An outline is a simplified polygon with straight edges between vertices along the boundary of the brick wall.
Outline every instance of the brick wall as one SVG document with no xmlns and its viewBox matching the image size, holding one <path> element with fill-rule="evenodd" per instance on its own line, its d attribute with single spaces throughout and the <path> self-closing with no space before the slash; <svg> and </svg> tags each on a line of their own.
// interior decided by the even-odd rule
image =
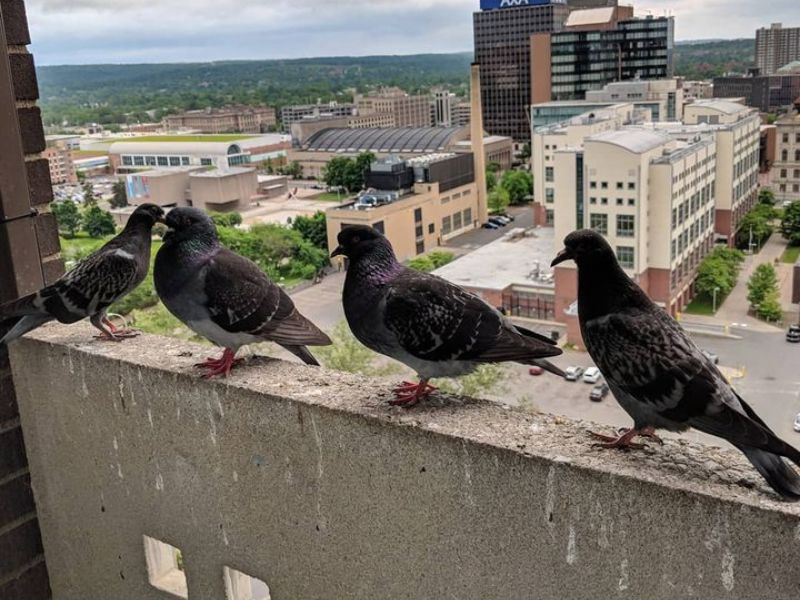
<svg viewBox="0 0 800 600">
<path fill-rule="evenodd" d="M 47 160 L 39 156 L 46 146 L 40 111 L 37 105 L 38 87 L 33 57 L 26 48 L 31 41 L 23 0 L 0 0 L 0 124 L 4 133 L 3 156 L 0 162 L 0 302 L 5 302 L 35 290 L 59 277 L 64 271 L 55 221 L 47 208 L 53 197 Z M 36 509 L 15 393 L 6 351 L 0 348 L 0 597 L 4 600 L 43 600 L 51 597 Z M 0 325 L 0 336 L 9 327 Z"/>
</svg>

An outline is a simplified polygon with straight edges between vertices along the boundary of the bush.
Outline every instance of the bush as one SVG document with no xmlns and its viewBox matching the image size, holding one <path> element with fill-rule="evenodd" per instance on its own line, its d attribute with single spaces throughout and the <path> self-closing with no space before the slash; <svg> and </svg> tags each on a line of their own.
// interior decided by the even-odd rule
<svg viewBox="0 0 800 600">
<path fill-rule="evenodd" d="M 781 231 L 784 238 L 788 240 L 791 245 L 800 245 L 800 201 L 791 203 L 784 211 L 781 226 Z"/>
<path fill-rule="evenodd" d="M 765 263 L 758 266 L 753 273 L 747 285 L 748 289 L 748 294 L 747 298 L 751 307 L 755 308 L 764 304 L 768 297 L 774 293 L 777 294 L 778 290 L 778 280 L 774 265 Z"/>
<path fill-rule="evenodd" d="M 444 251 L 434 251 L 427 255 L 417 257 L 408 262 L 408 267 L 417 271 L 429 273 L 451 262 L 455 257 L 453 253 Z"/>
<path fill-rule="evenodd" d="M 116 233 L 116 228 L 115 222 L 111 213 L 102 209 L 95 204 L 86 207 L 82 219 L 84 231 L 92 238 L 97 238 Z"/>
<path fill-rule="evenodd" d="M 73 238 L 81 226 L 82 218 L 79 210 L 76 204 L 69 200 L 61 202 L 54 202 L 49 205 L 57 223 L 59 231 L 68 238 Z"/>
<path fill-rule="evenodd" d="M 778 321 L 782 319 L 783 315 L 782 308 L 780 304 L 778 291 L 775 290 L 767 295 L 756 311 L 756 315 L 760 318 L 767 321 Z"/>
<path fill-rule="evenodd" d="M 296 217 L 292 225 L 292 229 L 296 231 L 306 240 L 315 246 L 327 252 L 328 250 L 326 217 L 324 212 L 319 211 L 310 217 L 301 215 Z"/>
<path fill-rule="evenodd" d="M 241 224 L 243 220 L 241 214 L 237 212 L 222 213 L 214 212 L 209 212 L 209 215 L 217 227 L 235 227 Z"/>
</svg>

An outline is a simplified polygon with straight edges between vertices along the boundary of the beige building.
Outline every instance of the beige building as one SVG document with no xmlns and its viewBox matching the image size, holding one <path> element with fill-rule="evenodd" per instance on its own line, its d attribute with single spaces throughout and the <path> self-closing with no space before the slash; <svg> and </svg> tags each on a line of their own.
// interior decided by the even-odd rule
<svg viewBox="0 0 800 600">
<path fill-rule="evenodd" d="M 415 95 L 409 95 L 398 88 L 382 88 L 375 93 L 368 95 L 356 95 L 354 99 L 359 117 L 377 113 L 388 113 L 394 116 L 394 127 L 402 128 L 407 127 L 428 127 L 431 123 L 431 100 L 429 96 Z"/>
<path fill-rule="evenodd" d="M 210 134 L 235 133 L 259 133 L 266 132 L 275 127 L 277 123 L 275 108 L 266 106 L 230 106 L 221 108 L 207 108 L 203 110 L 195 110 L 175 115 L 170 115 L 164 119 L 164 125 L 169 130 L 188 129 Z"/>
<path fill-rule="evenodd" d="M 301 146 L 313 135 L 326 129 L 335 128 L 360 129 L 383 128 L 390 128 L 395 127 L 395 119 L 393 113 L 373 113 L 365 115 L 356 115 L 334 118 L 306 119 L 295 122 L 290 127 L 291 135 L 293 144 Z"/>
<path fill-rule="evenodd" d="M 145 171 L 126 176 L 126 189 L 129 203 L 133 205 L 152 203 L 164 207 L 192 206 L 209 211 L 223 212 L 240 211 L 249 207 L 252 201 L 258 199 L 259 185 L 255 169 L 238 167 L 208 170 L 189 167 L 170 171 L 162 170 Z"/>
<path fill-rule="evenodd" d="M 473 156 L 454 153 L 436 153 L 405 160 L 392 156 L 373 162 L 366 179 L 368 189 L 346 203 L 326 211 L 329 245 L 335 248 L 338 232 L 349 225 L 362 224 L 374 227 L 385 234 L 393 244 L 398 257 L 402 261 L 437 247 L 450 238 L 480 226 L 485 213 L 485 201 L 478 192 Z"/>
<path fill-rule="evenodd" d="M 800 201 L 800 102 L 797 103 L 792 112 L 786 114 L 775 123 L 777 148 L 774 165 L 772 170 L 773 182 L 773 189 L 779 201 Z"/>
<path fill-rule="evenodd" d="M 684 99 L 688 102 L 713 98 L 714 86 L 712 81 L 704 80 L 684 80 L 682 84 Z"/>
<path fill-rule="evenodd" d="M 716 150 L 714 135 L 700 136 L 689 143 L 677 140 L 667 133 L 639 127 L 627 127 L 597 134 L 585 139 L 582 147 L 568 147 L 556 150 L 553 160 L 557 207 L 554 220 L 555 240 L 561 240 L 577 228 L 592 228 L 603 234 L 615 250 L 622 267 L 655 301 L 674 314 L 683 309 L 693 296 L 693 283 L 699 263 L 714 246 Z M 566 263 L 555 268 L 555 320 L 567 324 L 568 338 L 572 343 L 581 343 L 575 305 L 577 298 L 577 273 L 573 263 Z"/>
<path fill-rule="evenodd" d="M 51 183 L 56 185 L 61 184 L 73 184 L 78 182 L 76 168 L 72 156 L 72 150 L 62 145 L 48 142 L 47 146 L 41 154 L 42 158 L 46 158 L 48 160 Z"/>
<path fill-rule="evenodd" d="M 715 132 L 717 169 L 715 189 L 716 205 L 716 238 L 726 241 L 732 247 L 741 218 L 757 204 L 761 119 L 756 111 L 741 104 L 724 100 L 706 100 L 695 102 L 687 106 L 684 112 L 684 124 L 689 125 L 700 125 L 699 131 L 707 129 Z"/>
<path fill-rule="evenodd" d="M 768 28 L 761 28 L 756 31 L 756 44 L 755 49 L 756 57 L 756 65 L 761 75 L 769 75 L 777 72 L 780 68 L 789 63 L 800 59 L 800 27 L 784 28 L 781 23 L 774 23 Z"/>
</svg>

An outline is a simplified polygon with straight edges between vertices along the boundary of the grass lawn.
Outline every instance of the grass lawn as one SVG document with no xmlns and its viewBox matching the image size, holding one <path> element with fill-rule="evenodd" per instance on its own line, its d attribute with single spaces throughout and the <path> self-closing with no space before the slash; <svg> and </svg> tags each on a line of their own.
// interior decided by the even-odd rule
<svg viewBox="0 0 800 600">
<path fill-rule="evenodd" d="M 232 142 L 258 137 L 250 134 L 228 134 L 226 135 L 159 135 L 145 136 L 126 138 L 116 138 L 108 140 L 103 140 L 103 143 L 128 142 Z"/>
<path fill-rule="evenodd" d="M 686 308 L 684 311 L 685 314 L 689 314 L 710 316 L 714 316 L 713 307 L 713 301 L 711 297 L 698 294 Z M 717 296 L 717 309 L 721 305 L 725 298 L 725 297 Z"/>
<path fill-rule="evenodd" d="M 314 200 L 332 202 L 343 202 L 349 199 L 352 196 L 344 193 L 338 194 L 335 192 L 326 192 L 312 198 Z"/>
<path fill-rule="evenodd" d="M 796 263 L 800 254 L 800 246 L 788 246 L 784 252 L 781 258 L 781 262 L 792 264 Z"/>
</svg>

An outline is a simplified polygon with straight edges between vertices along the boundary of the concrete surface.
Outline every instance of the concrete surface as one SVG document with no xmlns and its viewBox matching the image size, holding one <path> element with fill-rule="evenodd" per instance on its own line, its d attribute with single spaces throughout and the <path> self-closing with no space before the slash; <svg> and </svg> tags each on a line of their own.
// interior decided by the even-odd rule
<svg viewBox="0 0 800 600">
<path fill-rule="evenodd" d="M 161 599 L 168 597 L 148 584 L 143 545 L 143 534 L 181 549 L 190 600 L 224 599 L 223 566 L 265 581 L 274 600 L 341 599 L 553 599 L 640 598 L 672 600 L 678 598 L 796 600 L 800 594 L 800 505 L 778 502 L 738 454 L 670 440 L 663 446 L 630 453 L 597 450 L 588 443 L 584 424 L 552 416 L 526 414 L 486 402 L 444 396 L 412 410 L 387 407 L 388 392 L 369 379 L 262 358 L 253 358 L 227 381 L 202 382 L 190 365 L 208 348 L 150 335 L 117 344 L 92 341 L 90 327 L 48 326 L 12 346 L 11 356 L 54 599 Z"/>
</svg>

